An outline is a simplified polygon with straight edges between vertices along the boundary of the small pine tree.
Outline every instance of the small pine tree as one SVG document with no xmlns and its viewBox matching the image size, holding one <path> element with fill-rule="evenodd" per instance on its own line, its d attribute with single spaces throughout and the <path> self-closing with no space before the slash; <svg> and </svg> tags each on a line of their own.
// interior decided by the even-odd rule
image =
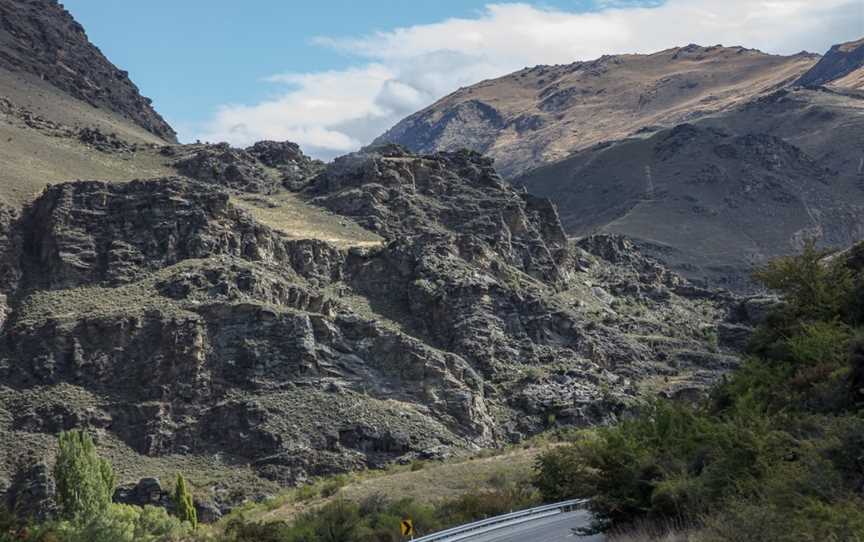
<svg viewBox="0 0 864 542">
<path fill-rule="evenodd" d="M 99 458 L 92 438 L 80 429 L 59 434 L 59 448 L 54 471 L 57 500 L 62 517 L 74 521 L 89 521 L 108 508 L 112 501 L 115 483 L 115 479 L 110 461 Z"/>
<path fill-rule="evenodd" d="M 193 529 L 197 529 L 198 520 L 192 494 L 186 481 L 182 474 L 178 473 L 174 494 L 174 501 L 177 516 L 183 521 L 189 522 L 192 525 Z"/>
</svg>

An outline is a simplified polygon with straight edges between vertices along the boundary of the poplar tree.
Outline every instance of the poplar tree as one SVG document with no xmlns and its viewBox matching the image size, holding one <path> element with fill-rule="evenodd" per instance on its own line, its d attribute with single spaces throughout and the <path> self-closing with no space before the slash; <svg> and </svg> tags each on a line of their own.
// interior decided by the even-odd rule
<svg viewBox="0 0 864 542">
<path fill-rule="evenodd" d="M 59 434 L 59 448 L 54 469 L 54 476 L 56 483 L 56 497 L 62 517 L 74 521 L 89 521 L 106 510 L 112 501 L 115 484 L 115 478 L 110 462 L 98 456 L 95 445 L 91 437 L 80 429 Z"/>
<path fill-rule="evenodd" d="M 174 494 L 174 502 L 177 516 L 183 521 L 189 522 L 192 525 L 193 529 L 197 529 L 197 512 L 195 508 L 192 493 L 185 479 L 182 474 L 178 473 Z"/>
</svg>

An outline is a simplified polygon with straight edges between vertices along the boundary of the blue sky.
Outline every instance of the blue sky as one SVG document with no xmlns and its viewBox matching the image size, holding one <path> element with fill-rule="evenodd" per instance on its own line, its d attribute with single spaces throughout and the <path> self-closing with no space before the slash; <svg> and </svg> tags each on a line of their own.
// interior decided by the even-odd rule
<svg viewBox="0 0 864 542">
<path fill-rule="evenodd" d="M 325 158 L 354 149 L 402 117 L 462 86 L 533 64 L 570 62 L 615 52 L 648 52 L 692 42 L 756 47 L 774 53 L 790 53 L 805 49 L 822 52 L 832 43 L 864 35 L 861 0 L 643 0 L 550 0 L 518 3 L 469 0 L 320 0 L 316 1 L 272 0 L 150 0 L 143 2 L 96 0 L 64 0 L 65 7 L 84 25 L 91 40 L 118 66 L 129 71 L 133 80 L 185 139 L 227 140 L 239 146 L 260 138 L 293 139 L 313 154 Z"/>
<path fill-rule="evenodd" d="M 64 5 L 85 28 L 90 39 L 118 66 L 129 71 L 134 82 L 150 97 L 163 115 L 179 123 L 204 122 L 221 104 L 255 102 L 266 98 L 278 90 L 274 85 L 259 84 L 268 76 L 285 72 L 308 72 L 346 68 L 356 60 L 349 53 L 315 44 L 313 39 L 320 36 L 355 36 L 407 26 L 432 23 L 454 17 L 469 17 L 480 12 L 488 0 L 320 0 L 316 1 L 280 0 L 150 0 L 143 2 L 96 0 L 63 0 Z M 577 11 L 597 10 L 599 5 L 592 0 L 556 0 L 535 4 Z"/>
</svg>

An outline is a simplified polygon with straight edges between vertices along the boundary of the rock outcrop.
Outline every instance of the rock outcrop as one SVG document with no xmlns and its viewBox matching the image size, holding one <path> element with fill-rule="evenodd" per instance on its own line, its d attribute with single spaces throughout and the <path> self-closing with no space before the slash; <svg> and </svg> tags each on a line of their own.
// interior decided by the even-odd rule
<svg viewBox="0 0 864 542">
<path fill-rule="evenodd" d="M 643 394 L 697 394 L 737 362 L 735 350 L 716 340 L 716 331 L 736 303 L 729 294 L 700 289 L 642 255 L 624 237 L 596 236 L 576 244 L 566 238 L 551 202 L 518 191 L 503 183 L 487 159 L 471 151 L 419 156 L 393 146 L 341 158 L 313 177 L 298 174 L 291 164 L 312 164 L 290 147 L 264 143 L 243 151 L 221 147 L 212 156 L 216 170 L 238 157 L 271 173 L 283 167 L 298 180 L 294 196 L 370 228 L 385 238 L 382 245 L 338 248 L 319 239 L 290 239 L 235 206 L 225 188 L 270 197 L 255 184 L 226 185 L 222 177 L 188 171 L 199 179 L 168 178 L 126 183 L 80 182 L 51 186 L 20 213 L 1 214 L 6 322 L 0 336 L 0 440 L 3 452 L 49 448 L 57 431 L 83 427 L 122 450 L 117 465 L 135 464 L 134 456 L 206 458 L 249 467 L 261 483 L 295 484 L 316 476 L 419 458 L 432 458 L 519 440 L 556 423 L 586 425 L 612 421 Z M 201 499 L 214 518 L 233 504 L 215 494 Z M 125 467 L 134 480 L 166 474 Z M 142 497 L 130 486 L 117 497 L 124 502 Z M 9 459 L 0 466 L 8 473 L 15 465 Z M 284 190 L 277 181 L 266 190 Z"/>
<path fill-rule="evenodd" d="M 181 174 L 200 181 L 243 192 L 258 194 L 272 194 L 283 188 L 294 189 L 301 189 L 306 181 L 323 168 L 323 163 L 309 158 L 301 152 L 296 144 L 289 142 L 262 141 L 244 150 L 231 148 L 227 143 L 212 145 L 193 145 L 181 147 L 166 147 L 163 153 L 167 156 L 181 156 L 174 159 L 173 165 Z"/>
</svg>

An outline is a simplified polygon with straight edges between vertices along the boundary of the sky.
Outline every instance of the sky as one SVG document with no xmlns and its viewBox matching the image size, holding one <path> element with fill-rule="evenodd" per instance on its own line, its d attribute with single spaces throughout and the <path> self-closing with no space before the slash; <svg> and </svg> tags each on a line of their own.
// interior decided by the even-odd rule
<svg viewBox="0 0 864 542">
<path fill-rule="evenodd" d="M 359 148 L 406 116 L 461 87 L 537 64 L 562 64 L 617 53 L 648 53 L 690 43 L 740 45 L 775 54 L 793 54 L 803 50 L 824 53 L 832 44 L 864 37 L 864 0 L 546 0 L 539 2 L 453 0 L 150 0 L 143 2 L 98 0 L 63 0 L 64 5 L 84 26 L 90 38 L 116 66 L 129 71 L 132 79 L 177 132 L 181 141 L 226 141 L 241 147 L 261 139 L 293 140 L 312 156 L 327 159 Z"/>
</svg>

